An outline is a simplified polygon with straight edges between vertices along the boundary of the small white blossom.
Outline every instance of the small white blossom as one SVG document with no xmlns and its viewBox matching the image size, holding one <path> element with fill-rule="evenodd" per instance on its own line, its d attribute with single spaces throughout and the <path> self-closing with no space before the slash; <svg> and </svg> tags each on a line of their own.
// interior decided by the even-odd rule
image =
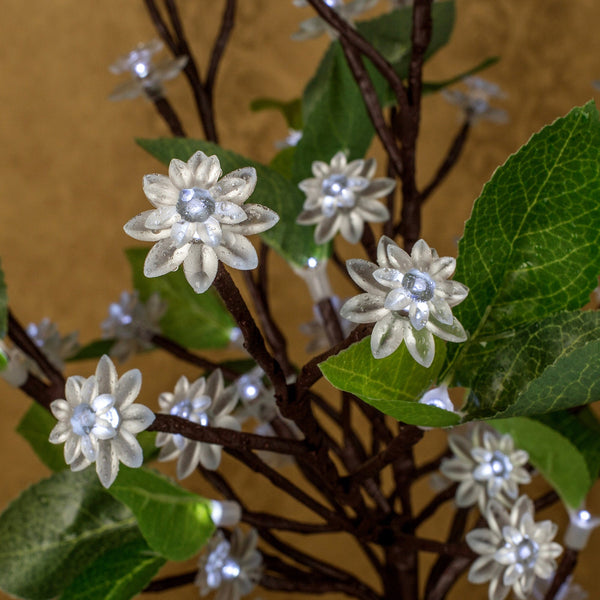
<svg viewBox="0 0 600 600">
<path fill-rule="evenodd" d="M 241 529 L 237 528 L 232 533 L 230 541 L 226 540 L 222 532 L 218 531 L 208 543 L 199 561 L 199 570 L 195 581 L 202 597 L 217 589 L 214 600 L 238 600 L 252 591 L 260 579 L 262 572 L 262 556 L 256 548 L 258 537 L 256 530 L 252 529 L 245 535 Z"/>
<path fill-rule="evenodd" d="M 302 137 L 302 130 L 288 129 L 288 135 L 282 140 L 275 142 L 275 147 L 280 150 L 282 150 L 286 148 L 295 147 L 299 142 Z"/>
<path fill-rule="evenodd" d="M 449 103 L 459 107 L 463 112 L 466 119 L 472 123 L 482 120 L 487 120 L 499 124 L 505 124 L 508 120 L 508 113 L 504 110 L 490 106 L 490 99 L 503 99 L 507 96 L 498 85 L 475 76 L 464 77 L 462 81 L 466 86 L 468 91 L 464 92 L 454 89 L 444 89 L 442 93 L 444 97 Z"/>
<path fill-rule="evenodd" d="M 108 317 L 101 324 L 103 338 L 116 340 L 110 351 L 110 355 L 123 362 L 135 354 L 153 347 L 150 340 L 153 334 L 161 332 L 159 323 L 167 308 L 167 304 L 161 299 L 159 293 L 153 293 L 146 303 L 139 301 L 139 291 L 135 290 L 130 293 L 126 291 L 122 292 L 118 303 L 110 303 L 108 311 Z"/>
<path fill-rule="evenodd" d="M 40 349 L 52 365 L 61 372 L 64 369 L 65 361 L 76 354 L 79 348 L 78 335 L 76 331 L 62 337 L 55 324 L 46 317 L 39 324 L 31 323 L 27 326 L 26 330 L 28 335 Z"/>
<path fill-rule="evenodd" d="M 163 96 L 162 82 L 173 79 L 181 72 L 188 62 L 188 56 L 180 56 L 174 59 L 167 58 L 154 65 L 152 56 L 163 49 L 163 43 L 156 39 L 146 43 L 140 44 L 129 53 L 118 58 L 108 69 L 116 75 L 128 72 L 132 75 L 133 79 L 118 85 L 110 95 L 109 99 L 115 101 L 127 99 L 133 99 L 143 95 L 153 100 Z"/>
<path fill-rule="evenodd" d="M 389 238 L 384 235 L 380 240 L 377 251 L 378 265 L 362 259 L 347 260 L 347 269 L 352 279 L 366 292 L 350 299 L 341 307 L 340 316 L 356 323 L 376 322 L 371 338 L 371 350 L 375 358 L 383 358 L 393 353 L 404 341 L 409 352 L 419 364 L 429 368 L 433 360 L 435 351 L 434 335 L 451 342 L 464 342 L 467 336 L 462 326 L 452 314 L 451 308 L 461 302 L 468 295 L 468 288 L 461 283 L 447 279 L 454 273 L 456 262 L 452 257 L 439 257 L 436 251 L 430 248 L 424 240 L 416 241 L 410 256 Z"/>
<path fill-rule="evenodd" d="M 327 5 L 337 12 L 339 16 L 353 26 L 354 24 L 353 19 L 357 16 L 368 10 L 377 4 L 378 0 L 351 0 L 345 4 L 343 0 L 323 0 Z M 299 28 L 291 37 L 293 40 L 300 41 L 316 38 L 326 32 L 334 40 L 337 36 L 337 32 L 319 16 L 315 16 L 300 23 Z M 293 4 L 298 7 L 303 7 L 308 6 L 307 0 L 293 0 Z"/>
<path fill-rule="evenodd" d="M 504 600 L 512 589 L 519 600 L 526 600 L 532 592 L 536 577 L 547 579 L 552 576 L 557 567 L 555 559 L 562 553 L 562 547 L 557 543 L 552 541 L 557 531 L 557 525 L 550 521 L 534 522 L 534 508 L 532 500 L 526 496 L 521 496 L 509 512 L 496 500 L 490 500 L 484 513 L 489 529 L 476 529 L 466 534 L 466 540 L 470 548 L 480 556 L 471 566 L 468 576 L 469 581 L 476 584 L 489 582 L 488 596 L 489 600 Z"/>
<path fill-rule="evenodd" d="M 514 502 L 518 495 L 518 484 L 528 484 L 532 478 L 524 467 L 529 457 L 526 451 L 514 448 L 514 442 L 511 436 L 507 434 L 501 436 L 491 430 L 481 431 L 480 427 L 474 427 L 470 438 L 453 434 L 449 438 L 449 445 L 453 452 L 453 457 L 442 461 L 440 471 L 451 480 L 460 482 L 456 495 L 456 504 L 461 507 L 468 507 L 477 503 L 482 512 L 488 499 L 496 499 L 508 506 Z"/>
<path fill-rule="evenodd" d="M 208 157 L 199 150 L 186 162 L 174 158 L 170 163 L 168 177 L 159 174 L 145 175 L 143 183 L 144 193 L 155 209 L 143 212 L 129 221 L 124 228 L 126 233 L 137 240 L 156 242 L 145 260 L 144 273 L 146 277 L 157 277 L 175 270 L 182 264 L 185 276 L 196 293 L 205 292 L 213 282 L 217 272 L 219 260 L 236 269 L 249 270 L 256 268 L 258 261 L 256 250 L 244 236 L 262 232 L 274 226 L 279 220 L 278 215 L 269 208 L 256 204 L 244 204 L 256 186 L 256 171 L 252 166 L 236 170 L 219 179 L 222 173 L 217 155 Z"/>
<path fill-rule="evenodd" d="M 359 159 L 348 163 L 344 152 L 337 152 L 329 164 L 321 161 L 313 161 L 312 166 L 313 177 L 302 181 L 297 185 L 306 195 L 302 213 L 297 217 L 297 223 L 303 225 L 317 225 L 314 234 L 316 244 L 322 244 L 332 239 L 339 230 L 346 240 L 356 244 L 362 237 L 365 222 L 383 222 L 389 219 L 389 212 L 386 206 L 375 199 L 388 195 L 396 185 L 392 178 L 379 178 L 372 180 L 376 169 L 376 159 L 363 160 Z"/>
<path fill-rule="evenodd" d="M 65 389 L 66 398 L 53 401 L 50 406 L 52 413 L 59 421 L 50 434 L 49 441 L 54 444 L 64 443 L 64 458 L 73 471 L 80 471 L 95 462 L 97 474 L 103 486 L 109 488 L 117 476 L 120 462 L 130 467 L 140 467 L 143 461 L 143 452 L 134 435 L 148 428 L 155 418 L 154 413 L 144 405 L 133 403 L 140 390 L 142 379 L 140 371 L 136 369 L 128 371 L 119 379 L 114 365 L 108 356 L 104 355 L 99 361 L 95 374 L 88 378 L 73 376 L 67 379 Z"/>
<path fill-rule="evenodd" d="M 163 392 L 159 398 L 160 409 L 165 413 L 181 417 L 203 426 L 221 427 L 241 431 L 240 422 L 230 414 L 238 402 L 238 391 L 235 384 L 225 388 L 221 370 L 216 370 L 206 380 L 203 376 L 190 384 L 184 375 L 179 379 L 173 393 Z M 156 439 L 156 445 L 161 448 L 158 460 L 165 461 L 177 458 L 177 478 L 182 479 L 190 475 L 200 462 L 208 470 L 216 470 L 221 462 L 222 446 L 188 439 L 179 434 L 159 432 Z"/>
<path fill-rule="evenodd" d="M 7 361 L 6 367 L 0 372 L 0 376 L 4 379 L 11 385 L 15 387 L 19 387 L 23 385 L 27 379 L 29 373 L 28 368 L 33 361 L 16 346 L 9 345 L 4 341 L 0 341 L 0 349 L 3 353 Z"/>
</svg>

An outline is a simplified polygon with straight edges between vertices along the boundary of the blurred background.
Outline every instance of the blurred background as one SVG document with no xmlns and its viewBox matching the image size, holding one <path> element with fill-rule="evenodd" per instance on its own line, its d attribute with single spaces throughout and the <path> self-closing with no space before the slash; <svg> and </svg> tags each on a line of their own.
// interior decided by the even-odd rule
<svg viewBox="0 0 600 600">
<path fill-rule="evenodd" d="M 129 268 L 122 250 L 137 244 L 121 230 L 126 220 L 149 207 L 140 187 L 143 174 L 166 170 L 134 144 L 134 138 L 168 136 L 169 131 L 147 100 L 112 103 L 106 98 L 121 79 L 109 73 L 108 66 L 120 55 L 156 36 L 142 1 L 33 0 L 2 3 L 0 63 L 2 76 L 0 88 L 0 253 L 12 309 L 24 324 L 50 317 L 64 334 L 77 329 L 83 343 L 98 337 L 109 303 L 117 301 L 120 292 L 131 288 Z M 477 123 L 455 170 L 425 207 L 423 237 L 443 255 L 456 255 L 456 244 L 475 198 L 496 167 L 545 124 L 598 95 L 591 82 L 600 76 L 600 42 L 594 24 L 600 21 L 600 5 L 592 0 L 530 0 L 526 2 L 457 0 L 457 22 L 451 42 L 425 67 L 426 80 L 443 80 L 474 66 L 485 57 L 498 55 L 501 62 L 480 75 L 500 85 L 508 97 L 494 104 L 509 111 L 509 124 Z M 294 7 L 289 0 L 243 0 L 239 4 L 236 28 L 224 58 L 216 90 L 217 122 L 222 146 L 265 163 L 275 154 L 274 142 L 287 136 L 287 128 L 279 113 L 251 113 L 249 103 L 257 97 L 269 96 L 288 100 L 299 96 L 325 50 L 327 39 L 292 43 L 290 36 L 311 11 Z M 0 509 L 29 485 L 48 474 L 25 442 L 14 431 L 30 400 L 0 379 L 1 427 Z M 304 285 L 280 259 L 272 258 L 273 309 L 290 341 L 293 359 L 304 361 L 306 340 L 299 332 L 299 325 L 313 318 Z M 438 94 L 425 97 L 418 161 L 418 181 L 427 183 L 460 125 L 459 112 Z M 222 2 L 182 0 L 179 4 L 199 67 L 204 69 L 222 10 Z M 171 389 L 181 373 L 195 378 L 194 371 L 157 351 L 126 363 L 119 371 L 137 366 L 147 373 L 140 401 L 155 409 L 158 393 Z M 225 461 L 225 466 L 252 507 L 264 511 L 273 501 L 272 489 L 259 487 L 250 471 Z M 165 85 L 190 137 L 203 135 L 183 76 Z M 311 549 L 359 573 L 361 562 L 334 537 L 310 542 Z M 600 548 L 600 533 L 578 567 L 575 578 L 596 598 L 600 587 L 593 571 Z M 446 434 L 434 431 L 419 448 L 419 461 L 435 454 Z M 486 599 L 486 587 L 461 586 L 451 598 Z M 92 374 L 95 363 L 69 364 L 67 374 Z M 190 586 L 161 597 L 196 598 L 197 590 Z M 185 484 L 210 496 L 209 488 L 192 476 Z M 594 489 L 589 505 L 600 513 L 600 492 Z M 281 500 L 281 511 L 297 511 L 294 501 Z M 564 511 L 558 507 L 549 514 L 564 526 Z M 350 291 L 334 275 L 336 290 L 342 297 Z M 373 15 L 389 8 L 388 0 L 381 0 Z M 416 492 L 426 498 L 431 492 L 425 482 Z M 350 247 L 340 247 L 345 258 L 357 255 Z M 278 598 L 284 595 L 259 591 L 262 598 Z M 191 567 L 177 565 L 168 572 L 179 572 Z M 373 155 L 383 157 L 379 148 L 373 147 Z M 381 159 L 378 176 L 384 175 Z M 423 534 L 435 536 L 433 528 Z"/>
</svg>

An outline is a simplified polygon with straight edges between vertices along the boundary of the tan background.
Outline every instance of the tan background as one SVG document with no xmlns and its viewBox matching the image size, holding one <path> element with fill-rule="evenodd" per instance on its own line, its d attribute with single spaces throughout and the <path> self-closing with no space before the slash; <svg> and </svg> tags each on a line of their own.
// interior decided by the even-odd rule
<svg viewBox="0 0 600 600">
<path fill-rule="evenodd" d="M 142 175 L 162 168 L 133 144 L 132 138 L 169 135 L 150 104 L 142 100 L 113 104 L 105 99 L 117 81 L 106 68 L 116 57 L 154 34 L 140 1 L 40 0 L 13 2 L 3 1 L 0 23 L 1 49 L 0 115 L 1 149 L 0 254 L 8 283 L 11 306 L 24 323 L 47 316 L 58 322 L 63 333 L 77 329 L 85 342 L 97 336 L 109 302 L 130 286 L 129 271 L 121 250 L 133 244 L 122 231 L 123 222 L 147 207 L 140 185 Z M 543 125 L 596 95 L 590 82 L 600 75 L 600 40 L 597 35 L 600 7 L 592 0 L 458 0 L 456 32 L 449 46 L 426 69 L 428 79 L 446 78 L 477 63 L 484 56 L 501 55 L 502 61 L 483 76 L 498 82 L 510 97 L 503 103 L 512 120 L 505 126 L 482 123 L 474 130 L 458 168 L 425 209 L 424 237 L 443 254 L 455 254 L 455 243 L 475 197 L 494 169 Z M 273 154 L 273 142 L 286 134 L 284 123 L 276 114 L 252 114 L 247 106 L 255 96 L 296 97 L 316 66 L 324 47 L 324 40 L 297 45 L 288 40 L 299 19 L 310 13 L 292 7 L 288 0 L 241 0 L 235 37 L 225 57 L 218 87 L 218 123 L 223 145 L 255 159 L 267 161 Z M 0 508 L 20 491 L 47 473 L 27 446 L 13 431 L 29 401 L 0 381 L 2 409 Z M 456 111 L 438 96 L 425 99 L 422 141 L 419 150 L 419 179 L 427 181 L 457 127 Z M 276 263 L 272 283 L 278 294 L 274 309 L 294 343 L 294 357 L 302 361 L 304 341 L 297 333 L 298 324 L 312 317 L 303 287 L 282 264 Z M 204 64 L 222 2 L 180 2 L 200 65 Z M 144 383 L 143 401 L 154 408 L 158 392 L 171 388 L 183 367 L 157 353 L 131 363 L 155 374 Z M 169 96 L 184 119 L 189 135 L 201 136 L 183 79 L 169 85 Z M 271 490 L 257 489 L 248 471 L 237 469 L 236 482 L 251 495 L 258 510 L 273 505 Z M 595 546 L 582 561 L 577 577 L 594 596 L 600 588 L 593 573 L 600 541 L 596 535 Z M 356 571 L 361 568 L 355 557 L 347 556 L 338 538 L 320 544 L 319 551 Z M 470 587 L 462 596 L 477 600 L 486 597 L 485 589 Z M 436 433 L 420 456 L 432 453 L 442 437 Z M 171 597 L 194 598 L 197 594 L 190 586 Z M 93 370 L 93 363 L 77 366 L 85 376 Z M 590 502 L 600 512 L 598 488 Z M 281 510 L 294 510 L 294 503 L 284 501 Z M 209 491 L 198 482 L 189 481 L 195 489 Z"/>
</svg>

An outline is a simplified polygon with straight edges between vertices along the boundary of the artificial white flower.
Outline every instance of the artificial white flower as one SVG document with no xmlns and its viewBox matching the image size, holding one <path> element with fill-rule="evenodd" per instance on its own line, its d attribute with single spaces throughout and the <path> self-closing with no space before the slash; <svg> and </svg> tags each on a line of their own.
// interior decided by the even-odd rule
<svg viewBox="0 0 600 600">
<path fill-rule="evenodd" d="M 65 360 L 75 355 L 79 348 L 78 335 L 76 331 L 62 337 L 55 324 L 47 318 L 43 318 L 39 324 L 31 323 L 27 326 L 26 330 L 28 335 L 40 349 L 52 365 L 61 372 L 64 368 L 65 364 Z M 30 362 L 35 365 L 33 361 Z"/>
<path fill-rule="evenodd" d="M 153 334 L 161 332 L 159 323 L 167 308 L 167 304 L 161 299 L 158 293 L 153 293 L 145 303 L 140 301 L 138 290 L 132 292 L 122 291 L 119 303 L 110 303 L 108 311 L 108 317 L 101 324 L 103 338 L 116 340 L 109 351 L 110 355 L 123 362 L 135 354 L 153 347 L 150 341 Z"/>
<path fill-rule="evenodd" d="M 299 142 L 302 137 L 302 130 L 288 129 L 288 135 L 282 140 L 276 141 L 274 145 L 277 149 L 282 150 L 286 148 L 295 147 Z"/>
<path fill-rule="evenodd" d="M 0 376 L 4 379 L 11 385 L 15 387 L 20 387 L 26 382 L 29 372 L 28 368 L 33 362 L 21 349 L 15 346 L 7 344 L 3 339 L 0 343 L 0 350 L 5 356 L 7 363 L 6 367 L 0 372 Z"/>
<path fill-rule="evenodd" d="M 439 257 L 436 251 L 430 248 L 424 240 L 416 241 L 410 256 L 388 237 L 384 236 L 379 241 L 377 252 L 378 265 L 362 259 L 347 260 L 347 269 L 353 280 L 366 292 L 350 299 L 341 308 L 340 313 L 342 317 L 356 323 L 376 322 L 371 338 L 371 350 L 375 358 L 383 358 L 393 353 L 404 341 L 410 353 L 419 364 L 429 368 L 433 360 L 435 351 L 434 335 L 451 342 L 464 342 L 467 336 L 462 326 L 452 314 L 451 308 L 461 302 L 468 295 L 468 288 L 461 283 L 447 279 L 454 273 L 456 261 L 450 257 Z"/>
<path fill-rule="evenodd" d="M 258 261 L 256 250 L 244 236 L 262 232 L 274 226 L 279 220 L 278 215 L 269 208 L 256 204 L 244 204 L 256 186 L 256 170 L 250 166 L 236 170 L 219 179 L 222 173 L 217 155 L 208 157 L 199 150 L 186 162 L 174 158 L 169 164 L 169 177 L 159 174 L 145 175 L 143 182 L 144 193 L 155 209 L 143 212 L 129 221 L 124 228 L 127 234 L 138 240 L 156 242 L 145 259 L 144 274 L 148 277 L 157 277 L 175 270 L 183 263 L 185 277 L 196 293 L 205 292 L 213 282 L 217 272 L 219 260 L 236 269 L 247 270 L 256 268 Z"/>
<path fill-rule="evenodd" d="M 117 476 L 120 462 L 130 467 L 141 467 L 143 460 L 143 452 L 134 435 L 148 428 L 155 418 L 154 413 L 144 405 L 133 403 L 140 391 L 142 379 L 140 371 L 136 369 L 128 371 L 119 379 L 114 365 L 108 356 L 104 355 L 98 363 L 95 374 L 88 378 L 73 376 L 67 379 L 65 389 L 66 398 L 53 401 L 50 406 L 52 413 L 59 421 L 50 434 L 49 441 L 54 444 L 64 443 L 64 458 L 73 471 L 80 471 L 95 462 L 97 474 L 103 486 L 109 488 Z"/>
<path fill-rule="evenodd" d="M 442 461 L 440 471 L 451 480 L 460 482 L 456 495 L 456 504 L 461 507 L 468 507 L 477 503 L 482 512 L 488 499 L 495 499 L 508 506 L 514 502 L 518 495 L 518 485 L 530 483 L 532 477 L 524 467 L 529 457 L 526 451 L 514 448 L 514 442 L 511 436 L 507 434 L 501 436 L 491 430 L 482 431 L 477 425 L 472 431 L 470 438 L 453 434 L 449 438 L 449 445 L 453 452 L 453 457 Z"/>
<path fill-rule="evenodd" d="M 450 103 L 460 108 L 463 112 L 466 119 L 472 123 L 482 120 L 487 120 L 499 124 L 505 124 L 508 120 L 508 113 L 504 110 L 490 106 L 490 100 L 495 99 L 503 99 L 507 96 L 498 85 L 475 76 L 471 76 L 461 79 L 467 88 L 466 92 L 454 89 L 444 89 L 442 93 L 445 99 Z"/>
<path fill-rule="evenodd" d="M 526 496 L 521 496 L 509 512 L 496 500 L 490 500 L 484 513 L 489 529 L 476 529 L 466 534 L 466 540 L 470 548 L 480 556 L 471 566 L 468 576 L 469 581 L 476 584 L 490 582 L 488 592 L 488 600 L 504 600 L 512 589 L 519 600 L 526 600 L 532 592 L 536 577 L 547 579 L 552 576 L 557 567 L 555 559 L 562 553 L 562 546 L 552 541 L 557 531 L 557 525 L 550 521 L 534 522 L 534 508 L 532 500 Z"/>
<path fill-rule="evenodd" d="M 118 58 L 108 69 L 116 75 L 128 72 L 132 75 L 133 79 L 118 85 L 110 95 L 109 99 L 115 101 L 135 98 L 143 95 L 151 99 L 155 99 L 163 96 L 162 82 L 175 78 L 183 69 L 187 65 L 188 56 L 180 56 L 174 59 L 167 58 L 154 65 L 152 56 L 163 49 L 162 41 L 155 39 L 147 43 L 140 44 L 129 53 Z"/>
<path fill-rule="evenodd" d="M 230 414 L 237 404 L 239 396 L 235 384 L 225 388 L 221 370 L 216 370 L 206 380 L 203 376 L 190 384 L 185 376 L 179 378 L 173 393 L 164 392 L 159 397 L 159 406 L 164 413 L 175 415 L 204 426 L 220 427 L 240 431 L 241 427 L 239 421 Z M 208 470 L 216 470 L 221 462 L 222 446 L 188 439 L 179 434 L 159 432 L 156 438 L 156 445 L 161 448 L 158 460 L 165 461 L 177 458 L 177 478 L 182 479 L 190 475 L 200 462 Z"/>
<path fill-rule="evenodd" d="M 218 531 L 208 543 L 199 561 L 199 569 L 195 582 L 199 587 L 200 595 L 204 596 L 217 589 L 214 600 L 237 600 L 250 593 L 260 579 L 262 572 L 262 556 L 256 548 L 258 537 L 256 530 L 252 529 L 245 535 L 241 529 L 237 528 L 232 533 L 230 541 L 226 540 L 222 532 Z"/>
<path fill-rule="evenodd" d="M 314 234 L 316 244 L 322 244 L 332 239 L 338 231 L 351 243 L 356 243 L 361 239 L 365 222 L 383 222 L 389 219 L 389 212 L 386 206 L 375 199 L 388 195 L 396 185 L 392 178 L 379 178 L 372 180 L 376 167 L 375 159 L 364 160 L 360 159 L 348 163 L 344 152 L 337 152 L 329 164 L 321 161 L 313 161 L 312 170 L 315 177 L 301 181 L 298 186 L 307 196 L 303 206 L 303 212 L 297 217 L 297 223 L 303 225 L 317 225 Z"/>
<path fill-rule="evenodd" d="M 337 12 L 339 16 L 353 26 L 353 18 L 368 10 L 377 4 L 378 0 L 351 0 L 345 4 L 343 0 L 324 0 L 325 3 Z M 337 37 L 337 32 L 319 16 L 315 16 L 300 23 L 298 31 L 291 35 L 291 39 L 298 41 L 312 39 L 318 37 L 326 31 L 333 40 Z M 298 7 L 304 7 L 309 4 L 304 0 L 293 0 L 293 4 Z"/>
</svg>

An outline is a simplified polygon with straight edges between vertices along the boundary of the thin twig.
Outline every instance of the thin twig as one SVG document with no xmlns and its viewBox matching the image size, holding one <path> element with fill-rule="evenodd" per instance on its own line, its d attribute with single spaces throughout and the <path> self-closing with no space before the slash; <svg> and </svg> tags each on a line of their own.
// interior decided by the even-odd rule
<svg viewBox="0 0 600 600">
<path fill-rule="evenodd" d="M 567 547 L 555 575 L 549 588 L 544 597 L 544 600 L 555 600 L 555 596 L 567 579 L 575 569 L 578 559 L 579 551 Z"/>
<path fill-rule="evenodd" d="M 169 128 L 173 136 L 178 137 L 186 137 L 183 127 L 179 118 L 171 104 L 164 96 L 157 96 L 152 98 L 152 100 L 157 110 Z"/>
<path fill-rule="evenodd" d="M 212 99 L 218 68 L 231 33 L 235 24 L 235 15 L 237 0 L 226 0 L 226 4 L 221 23 L 219 32 L 213 46 L 210 59 L 205 84 L 205 88 Z"/>
</svg>

